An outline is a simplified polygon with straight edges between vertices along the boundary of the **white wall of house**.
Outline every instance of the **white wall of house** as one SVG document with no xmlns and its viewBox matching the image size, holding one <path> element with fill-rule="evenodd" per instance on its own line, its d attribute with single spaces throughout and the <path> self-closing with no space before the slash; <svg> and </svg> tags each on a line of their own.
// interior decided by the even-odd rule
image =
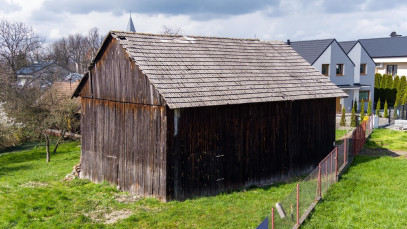
<svg viewBox="0 0 407 229">
<path fill-rule="evenodd" d="M 362 85 L 370 85 L 368 86 L 363 86 L 358 90 L 354 92 L 354 98 L 358 103 L 358 111 L 361 107 L 359 95 L 359 91 L 369 91 L 369 100 L 373 101 L 374 97 L 374 81 L 375 67 L 375 63 L 362 46 L 358 42 L 352 49 L 348 54 L 348 55 L 355 64 L 354 73 L 354 83 L 359 83 Z M 366 74 L 360 74 L 360 64 L 366 64 Z M 364 101 L 365 112 L 367 111 L 368 101 Z M 373 102 L 372 105 L 373 107 Z"/>
<path fill-rule="evenodd" d="M 376 67 L 376 72 L 382 74 L 387 74 L 387 65 L 397 65 L 397 75 L 402 76 L 404 75 L 407 76 L 407 57 L 396 57 L 392 58 L 374 58 L 375 63 L 381 65 L 381 67 Z"/>
<path fill-rule="evenodd" d="M 330 80 L 337 85 L 353 85 L 354 81 L 354 68 L 355 66 L 347 55 L 342 49 L 337 42 L 333 42 L 331 45 L 331 55 L 330 76 Z M 336 73 L 336 65 L 338 64 L 343 64 L 344 66 L 344 72 L 342 76 L 337 76 Z"/>
<path fill-rule="evenodd" d="M 328 73 L 328 77 L 329 77 L 336 72 L 334 72 L 331 71 L 331 47 L 330 45 L 314 63 L 313 65 L 320 73 L 322 70 L 322 64 L 329 64 L 330 66 L 329 72 Z"/>
</svg>

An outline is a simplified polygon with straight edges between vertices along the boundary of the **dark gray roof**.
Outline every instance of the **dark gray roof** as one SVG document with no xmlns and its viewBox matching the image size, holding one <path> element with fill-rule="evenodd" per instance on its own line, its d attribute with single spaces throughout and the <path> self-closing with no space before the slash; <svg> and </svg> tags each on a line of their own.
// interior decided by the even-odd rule
<svg viewBox="0 0 407 229">
<path fill-rule="evenodd" d="M 339 44 L 345 52 L 347 54 L 349 53 L 356 44 L 359 41 L 346 41 L 342 42 L 338 42 Z"/>
<path fill-rule="evenodd" d="M 31 75 L 53 64 L 54 63 L 48 62 L 41 62 L 43 63 L 38 63 L 32 64 L 17 71 L 17 74 L 20 75 Z"/>
<path fill-rule="evenodd" d="M 125 32 L 111 32 L 110 35 L 118 41 L 136 64 L 162 96 L 171 109 L 177 108 L 265 102 L 339 97 L 346 96 L 345 93 L 308 63 L 289 46 L 279 41 L 272 42 L 253 39 L 241 39 L 209 37 L 146 34 Z"/>
<path fill-rule="evenodd" d="M 293 49 L 312 65 L 322 54 L 329 46 L 335 39 L 326 39 L 322 40 L 317 40 L 301 41 L 291 42 L 290 44 Z"/>
<path fill-rule="evenodd" d="M 370 56 L 374 58 L 385 57 L 407 57 L 407 36 L 402 36 L 404 37 L 395 37 L 381 38 L 365 39 L 361 39 L 359 40 L 360 42 L 369 54 Z"/>
</svg>

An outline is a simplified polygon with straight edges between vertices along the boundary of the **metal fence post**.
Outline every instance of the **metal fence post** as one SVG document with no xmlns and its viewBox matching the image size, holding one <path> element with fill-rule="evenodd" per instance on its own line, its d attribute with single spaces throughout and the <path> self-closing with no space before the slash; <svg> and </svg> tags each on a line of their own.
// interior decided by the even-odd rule
<svg viewBox="0 0 407 229">
<path fill-rule="evenodd" d="M 346 159 L 347 161 L 347 138 L 345 138 L 344 141 L 344 161 L 343 165 L 346 165 L 347 163 Z"/>
<path fill-rule="evenodd" d="M 318 174 L 318 181 L 317 188 L 316 199 L 320 199 L 321 197 L 321 163 L 319 163 L 318 168 L 319 169 Z"/>
<path fill-rule="evenodd" d="M 300 185 L 301 184 L 297 183 L 297 215 L 296 219 L 297 217 L 296 222 L 298 226 L 299 224 L 299 200 L 300 194 L 299 196 Z"/>
<path fill-rule="evenodd" d="M 335 163 L 335 181 L 338 181 L 338 147 L 336 147 Z"/>
<path fill-rule="evenodd" d="M 271 218 L 271 228 L 274 229 L 275 228 L 274 225 L 275 224 L 274 219 L 275 215 L 274 211 L 274 207 L 272 207 Z"/>
</svg>

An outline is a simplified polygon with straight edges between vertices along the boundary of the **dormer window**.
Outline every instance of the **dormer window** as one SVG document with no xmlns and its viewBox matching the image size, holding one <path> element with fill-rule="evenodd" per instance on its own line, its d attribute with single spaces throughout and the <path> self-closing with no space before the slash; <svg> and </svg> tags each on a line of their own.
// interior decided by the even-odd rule
<svg viewBox="0 0 407 229">
<path fill-rule="evenodd" d="M 339 76 L 343 76 L 344 71 L 344 67 L 343 64 L 337 64 L 336 67 L 336 75 Z"/>
<path fill-rule="evenodd" d="M 322 68 L 321 73 L 326 76 L 330 75 L 329 74 L 329 64 L 322 64 Z"/>
</svg>

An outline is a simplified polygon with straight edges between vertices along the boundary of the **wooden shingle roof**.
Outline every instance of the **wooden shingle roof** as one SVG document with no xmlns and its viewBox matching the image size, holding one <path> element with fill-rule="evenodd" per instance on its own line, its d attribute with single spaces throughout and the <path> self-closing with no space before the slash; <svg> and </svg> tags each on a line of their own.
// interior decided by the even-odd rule
<svg viewBox="0 0 407 229">
<path fill-rule="evenodd" d="M 327 78 L 321 74 L 290 47 L 282 42 L 274 41 L 262 41 L 255 39 L 240 39 L 208 37 L 146 34 L 114 31 L 109 34 L 119 42 L 162 96 L 171 109 L 176 108 L 264 102 L 337 97 L 348 96 Z"/>
</svg>

